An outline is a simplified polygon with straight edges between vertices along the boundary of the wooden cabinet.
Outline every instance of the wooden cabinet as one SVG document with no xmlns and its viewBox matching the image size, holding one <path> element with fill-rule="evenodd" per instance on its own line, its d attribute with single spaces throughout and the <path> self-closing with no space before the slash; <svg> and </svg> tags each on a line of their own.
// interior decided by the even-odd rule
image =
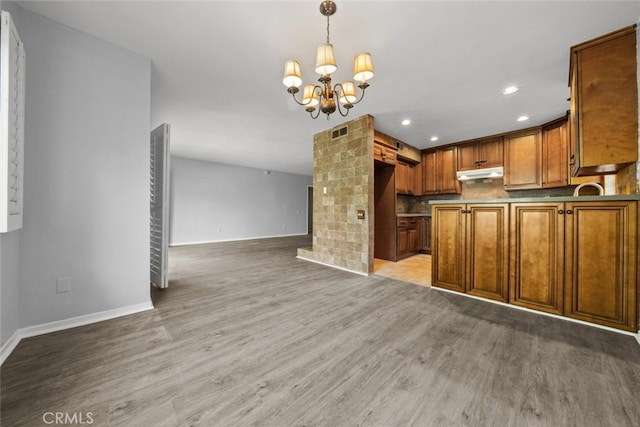
<svg viewBox="0 0 640 427">
<path fill-rule="evenodd" d="M 423 179 L 424 181 L 423 174 L 423 163 L 418 163 L 414 166 L 413 175 L 413 180 L 414 178 L 413 185 L 414 195 L 419 196 L 423 196 Z"/>
<path fill-rule="evenodd" d="M 414 189 L 415 175 L 415 165 L 398 159 L 396 165 L 395 176 L 396 174 L 396 192 L 399 194 L 414 195 L 415 193 Z"/>
<path fill-rule="evenodd" d="M 542 182 L 542 187 L 547 188 L 564 187 L 569 185 L 568 158 L 569 154 L 568 141 L 568 129 L 567 118 L 565 117 L 547 124 L 542 127 L 542 169 L 543 173 Z"/>
<path fill-rule="evenodd" d="M 374 161 L 386 164 L 392 165 L 396 165 L 396 150 L 386 145 L 374 141 Z"/>
<path fill-rule="evenodd" d="M 506 135 L 504 141 L 505 168 L 504 173 L 504 185 L 506 190 L 537 189 L 542 188 L 542 152 L 541 133 L 539 128 L 535 128 Z"/>
<path fill-rule="evenodd" d="M 458 165 L 457 170 L 470 170 L 480 168 L 498 167 L 503 165 L 503 141 L 502 137 L 494 137 L 477 140 L 472 142 L 464 143 L 458 146 L 457 162 Z"/>
<path fill-rule="evenodd" d="M 456 204 L 454 205 L 437 205 L 433 207 L 433 228 L 432 285 L 504 302 L 508 302 L 508 204 Z"/>
<path fill-rule="evenodd" d="M 427 254 L 432 254 L 431 244 L 432 238 L 431 239 L 432 233 L 432 221 L 430 216 L 426 216 L 420 218 L 421 247 L 420 252 Z"/>
<path fill-rule="evenodd" d="M 510 288 L 509 303 L 533 309 L 556 314 L 563 314 L 564 278 L 564 203 L 513 203 L 510 207 L 510 273 L 509 284 Z"/>
<path fill-rule="evenodd" d="M 423 194 L 460 194 L 461 188 L 456 174 L 457 166 L 457 147 L 447 147 L 430 150 L 423 152 Z"/>
<path fill-rule="evenodd" d="M 564 313 L 569 317 L 635 332 L 638 330 L 636 306 L 637 296 L 637 248 L 638 232 L 637 201 L 620 201 L 618 202 L 574 202 L 565 204 L 566 253 Z"/>
<path fill-rule="evenodd" d="M 640 329 L 638 318 L 638 202 L 634 200 L 609 200 L 607 201 L 539 202 L 496 204 L 438 204 L 433 206 L 433 229 L 432 282 L 434 286 L 502 301 L 540 311 L 561 315 L 593 323 L 634 332 Z"/>
<path fill-rule="evenodd" d="M 510 303 L 526 307 L 630 331 L 638 330 L 636 307 L 637 241 L 637 201 L 609 201 L 605 202 L 526 203 L 511 203 Z"/>
<path fill-rule="evenodd" d="M 638 160 L 638 109 L 636 24 L 598 38 L 572 47 L 570 52 L 570 71 L 569 82 L 571 95 L 572 137 L 574 156 L 572 170 L 572 175 L 588 175 L 616 173 L 627 165 Z"/>
<path fill-rule="evenodd" d="M 603 175 L 571 177 L 571 168 L 575 162 L 575 154 L 573 151 L 571 141 L 571 122 L 569 113 L 567 116 L 557 119 L 542 126 L 542 144 L 543 150 L 542 165 L 543 177 L 542 188 L 549 188 L 564 187 L 570 185 L 576 185 L 586 182 L 594 182 L 604 185 L 604 179 Z"/>
<path fill-rule="evenodd" d="M 419 217 L 397 217 L 397 250 L 396 259 L 399 260 L 418 253 L 420 249 L 419 224 Z"/>
</svg>

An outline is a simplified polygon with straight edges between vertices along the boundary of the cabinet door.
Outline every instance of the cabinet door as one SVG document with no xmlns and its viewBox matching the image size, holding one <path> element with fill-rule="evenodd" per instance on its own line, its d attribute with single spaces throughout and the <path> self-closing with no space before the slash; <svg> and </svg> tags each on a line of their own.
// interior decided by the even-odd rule
<svg viewBox="0 0 640 427">
<path fill-rule="evenodd" d="M 575 92 L 576 103 L 572 105 L 572 113 L 577 117 L 576 135 L 578 146 L 578 175 L 587 175 L 618 172 L 628 164 L 638 160 L 638 103 L 636 29 L 632 26 L 572 48 L 572 60 L 571 69 L 576 71 L 575 82 L 577 88 Z"/>
<path fill-rule="evenodd" d="M 456 172 L 457 166 L 457 147 L 447 147 L 449 148 L 439 149 L 438 153 L 436 166 L 437 170 L 437 180 L 439 184 L 438 189 L 439 194 L 459 194 L 461 191 L 460 182 L 458 181 Z"/>
<path fill-rule="evenodd" d="M 419 239 L 418 230 L 417 226 L 412 228 L 407 229 L 408 251 L 410 254 L 414 254 L 418 252 L 419 250 Z"/>
<path fill-rule="evenodd" d="M 423 195 L 423 179 L 424 181 L 423 174 L 423 163 L 419 163 L 414 166 L 414 184 L 413 188 L 414 192 L 414 195 L 419 196 Z"/>
<path fill-rule="evenodd" d="M 477 146 L 476 142 L 469 143 L 458 145 L 458 154 L 457 158 L 458 166 L 458 170 L 472 170 L 480 167 L 477 162 L 478 160 Z"/>
<path fill-rule="evenodd" d="M 509 303 L 533 309 L 561 315 L 563 310 L 564 256 L 564 226 L 565 212 L 563 203 L 547 203 L 543 204 L 529 203 L 511 204 L 510 223 L 511 244 L 510 242 L 510 292 Z"/>
<path fill-rule="evenodd" d="M 397 229 L 397 257 L 400 258 L 406 257 L 409 252 L 409 247 L 408 230 L 405 226 Z"/>
<path fill-rule="evenodd" d="M 568 185 L 568 151 L 567 122 L 565 118 L 542 129 L 543 165 L 543 188 L 547 188 L 564 187 Z"/>
<path fill-rule="evenodd" d="M 432 285 L 456 291 L 465 292 L 464 265 L 464 248 L 465 236 L 464 217 L 465 205 L 460 203 L 455 205 L 435 205 L 432 209 L 433 232 L 432 265 Z"/>
<path fill-rule="evenodd" d="M 432 223 L 431 217 L 422 217 L 422 247 L 421 251 L 427 254 L 432 254 Z"/>
<path fill-rule="evenodd" d="M 478 160 L 483 168 L 504 166 L 503 141 L 502 137 L 493 138 L 485 139 L 478 141 Z"/>
<path fill-rule="evenodd" d="M 636 321 L 637 239 L 637 201 L 621 201 L 619 202 L 580 202 L 566 203 L 566 225 L 565 316 L 635 332 L 638 326 Z"/>
<path fill-rule="evenodd" d="M 436 170 L 436 151 L 431 151 L 423 153 L 422 157 L 423 171 L 423 194 L 437 194 L 438 190 Z"/>
<path fill-rule="evenodd" d="M 406 194 L 413 195 L 415 194 L 414 186 L 415 176 L 415 165 L 411 164 L 406 164 Z"/>
<path fill-rule="evenodd" d="M 408 166 L 405 162 L 397 161 L 395 172 L 396 188 L 396 192 L 400 194 L 407 194 L 407 170 Z"/>
<path fill-rule="evenodd" d="M 537 189 L 542 188 L 542 146 L 539 130 L 534 130 L 521 133 L 509 135 L 505 137 L 505 162 L 504 181 L 506 190 L 531 189 Z"/>
<path fill-rule="evenodd" d="M 492 299 L 504 302 L 508 302 L 508 235 L 509 227 L 508 220 L 509 216 L 508 204 L 471 204 L 466 207 L 465 213 L 466 229 L 466 289 L 469 294 Z"/>
</svg>

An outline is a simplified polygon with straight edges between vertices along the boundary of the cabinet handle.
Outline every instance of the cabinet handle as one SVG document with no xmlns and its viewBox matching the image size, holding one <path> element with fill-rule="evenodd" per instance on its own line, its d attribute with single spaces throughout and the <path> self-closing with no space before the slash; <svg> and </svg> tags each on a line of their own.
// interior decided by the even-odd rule
<svg viewBox="0 0 640 427">
<path fill-rule="evenodd" d="M 573 211 L 572 210 L 568 210 L 565 212 L 569 215 L 573 214 Z"/>
<path fill-rule="evenodd" d="M 558 210 L 558 214 L 560 215 L 564 214 L 564 210 Z"/>
</svg>

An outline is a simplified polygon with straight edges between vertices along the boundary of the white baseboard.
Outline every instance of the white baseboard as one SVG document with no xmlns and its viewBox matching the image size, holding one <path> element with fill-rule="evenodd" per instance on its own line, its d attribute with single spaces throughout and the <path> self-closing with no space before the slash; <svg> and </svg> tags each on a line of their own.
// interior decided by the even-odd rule
<svg viewBox="0 0 640 427">
<path fill-rule="evenodd" d="M 169 245 L 171 247 L 178 246 L 182 246 L 202 244 L 232 242 L 239 241 L 254 240 L 274 238 L 284 237 L 303 236 L 307 235 L 309 233 L 296 233 L 292 234 L 276 235 L 263 236 L 247 237 L 230 239 L 212 240 L 201 241 L 183 242 L 176 243 L 171 241 Z"/>
<path fill-rule="evenodd" d="M 133 305 L 89 314 L 33 326 L 18 329 L 0 349 L 0 367 L 6 359 L 12 352 L 22 339 L 35 336 L 81 326 L 145 311 L 154 308 L 152 301 L 142 303 Z"/>
<path fill-rule="evenodd" d="M 20 330 L 16 330 L 13 334 L 5 343 L 0 349 L 0 366 L 2 365 L 8 356 L 9 356 L 19 343 L 21 339 Z"/>
</svg>

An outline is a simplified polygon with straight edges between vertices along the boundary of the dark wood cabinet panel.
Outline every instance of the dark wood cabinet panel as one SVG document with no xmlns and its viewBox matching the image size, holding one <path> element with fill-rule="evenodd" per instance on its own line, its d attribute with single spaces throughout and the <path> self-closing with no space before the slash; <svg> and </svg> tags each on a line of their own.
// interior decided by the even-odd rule
<svg viewBox="0 0 640 427">
<path fill-rule="evenodd" d="M 529 308 L 556 314 L 563 314 L 564 251 L 564 203 L 523 203 L 521 204 L 511 204 L 510 232 L 511 236 L 510 263 L 510 303 Z"/>
<path fill-rule="evenodd" d="M 396 165 L 396 150 L 389 147 L 385 145 L 378 143 L 374 143 L 374 162 L 378 162 L 391 165 Z"/>
<path fill-rule="evenodd" d="M 506 302 L 508 298 L 508 213 L 507 204 L 458 204 L 454 205 L 438 205 L 433 208 L 433 226 L 432 283 L 436 286 Z"/>
<path fill-rule="evenodd" d="M 456 174 L 457 168 L 457 146 L 440 148 L 423 152 L 423 190 L 423 194 L 460 194 L 461 188 Z"/>
<path fill-rule="evenodd" d="M 421 252 L 428 254 L 432 254 L 432 221 L 431 217 L 427 216 L 421 218 L 421 231 L 422 237 L 421 244 L 422 242 Z"/>
<path fill-rule="evenodd" d="M 508 234 L 509 226 L 508 222 L 509 214 L 507 204 L 476 204 L 474 205 L 467 205 L 465 214 L 466 238 L 466 255 L 465 264 L 467 293 L 504 302 L 508 302 Z"/>
<path fill-rule="evenodd" d="M 476 140 L 472 142 L 465 143 L 458 145 L 457 162 L 457 170 L 471 170 L 479 168 L 485 168 L 503 166 L 503 141 L 502 137 L 493 137 Z"/>
<path fill-rule="evenodd" d="M 432 283 L 435 286 L 465 293 L 464 258 L 464 252 L 466 237 L 466 228 L 464 224 L 464 219 L 466 207 L 463 203 L 454 205 L 442 205 L 434 206 L 432 210 L 433 231 L 432 266 Z"/>
<path fill-rule="evenodd" d="M 637 202 L 575 202 L 566 204 L 566 222 L 565 315 L 578 319 L 635 332 L 638 328 L 636 316 L 637 244 L 638 235 Z"/>
<path fill-rule="evenodd" d="M 420 228 L 419 224 L 420 220 L 418 217 L 398 217 L 396 230 L 397 236 L 397 254 L 396 259 L 398 260 L 417 254 L 420 249 L 419 228 Z"/>
<path fill-rule="evenodd" d="M 574 121 L 572 128 L 574 163 L 572 170 L 572 175 L 587 175 L 615 173 L 627 165 L 638 160 L 638 107 L 636 25 L 634 25 L 572 47 L 570 57 L 571 114 Z"/>
<path fill-rule="evenodd" d="M 542 128 L 543 174 L 542 188 L 566 187 L 569 183 L 568 160 L 569 147 L 568 146 L 568 136 L 567 119 L 563 118 L 559 120 L 546 125 Z"/>
<path fill-rule="evenodd" d="M 539 128 L 505 136 L 504 146 L 505 160 L 504 183 L 506 190 L 534 189 L 542 188 L 542 148 L 540 130 Z"/>
</svg>

